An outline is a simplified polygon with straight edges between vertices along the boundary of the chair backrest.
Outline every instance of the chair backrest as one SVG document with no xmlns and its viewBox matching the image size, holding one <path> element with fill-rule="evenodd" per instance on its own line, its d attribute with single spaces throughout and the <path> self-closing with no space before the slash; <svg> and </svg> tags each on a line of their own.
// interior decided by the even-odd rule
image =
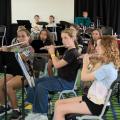
<svg viewBox="0 0 120 120">
<path fill-rule="evenodd" d="M 4 41 L 4 40 L 6 33 L 6 26 L 2 25 L 0 25 L 0 36 L 2 39 L 2 43 L 1 43 L 3 47 Z"/>
<path fill-rule="evenodd" d="M 101 118 L 104 114 L 106 109 L 106 108 L 108 105 L 110 99 L 112 95 L 112 92 L 115 86 L 118 82 L 118 80 L 115 80 L 112 84 L 109 90 L 108 89 L 108 93 L 106 97 L 104 106 L 100 115 Z"/>
<path fill-rule="evenodd" d="M 102 34 L 105 35 L 112 35 L 113 33 L 113 28 L 111 27 L 102 27 L 101 30 L 102 30 Z"/>
<path fill-rule="evenodd" d="M 3 34 L 6 28 L 6 26 L 2 25 L 0 25 L 0 32 L 1 34 L 3 31 Z"/>
<path fill-rule="evenodd" d="M 80 67 L 77 72 L 76 78 L 73 89 L 76 89 L 77 83 L 79 79 L 80 81 Z"/>
</svg>

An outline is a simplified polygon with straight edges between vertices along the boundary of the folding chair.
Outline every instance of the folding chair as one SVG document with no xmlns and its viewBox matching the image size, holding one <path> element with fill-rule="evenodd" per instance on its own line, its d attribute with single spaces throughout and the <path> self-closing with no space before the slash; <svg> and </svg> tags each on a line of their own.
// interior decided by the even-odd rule
<svg viewBox="0 0 120 120">
<path fill-rule="evenodd" d="M 58 95 L 59 93 L 59 99 L 64 99 L 64 94 L 68 94 L 71 93 L 75 96 L 77 96 L 76 91 L 75 91 L 77 87 L 77 82 L 79 78 L 80 80 L 80 70 L 79 68 L 77 74 L 76 78 L 73 89 L 69 90 L 64 90 L 60 92 L 57 92 Z M 49 103 L 48 103 L 50 114 L 54 113 L 53 112 L 52 105 L 53 107 L 53 105 L 51 101 L 51 95 L 55 95 L 57 93 L 55 92 L 50 92 L 49 95 Z"/>
<path fill-rule="evenodd" d="M 3 46 L 6 33 L 6 26 L 2 25 L 0 25 L 0 32 L 1 44 Z"/>
<path fill-rule="evenodd" d="M 74 96 L 78 96 L 77 95 L 75 91 L 77 87 L 77 82 L 79 78 L 80 80 L 80 70 L 79 68 L 77 74 L 76 78 L 73 89 L 69 90 L 63 90 L 63 91 L 59 93 L 59 99 L 63 98 L 64 100 L 64 94 L 74 93 L 73 94 Z"/>
<path fill-rule="evenodd" d="M 113 96 L 114 94 L 117 98 L 118 103 L 120 103 L 120 71 L 118 71 L 118 76 L 117 81 L 118 81 L 113 92 Z"/>
<path fill-rule="evenodd" d="M 118 88 L 117 95 L 117 99 L 119 104 L 120 102 L 120 70 L 118 73 L 118 80 L 117 78 L 118 82 L 118 85 L 117 83 L 118 87 L 117 90 Z"/>
<path fill-rule="evenodd" d="M 45 55 L 44 57 L 44 53 L 42 56 L 42 54 L 39 56 L 34 56 L 33 67 L 34 73 L 36 78 L 40 78 L 48 75 L 47 72 L 48 59 Z"/>
<path fill-rule="evenodd" d="M 97 116 L 98 115 L 87 115 L 75 114 L 71 114 L 66 117 L 67 119 L 68 120 L 74 120 L 72 118 L 74 118 L 75 120 L 75 116 L 76 116 L 76 120 L 103 120 L 103 116 L 105 115 L 106 111 L 107 110 L 108 110 L 109 105 L 110 107 L 110 102 L 109 101 L 112 95 L 112 93 L 116 84 L 118 83 L 118 80 L 115 80 L 112 84 L 109 90 L 108 89 L 108 93 L 105 100 L 105 103 L 102 110 L 101 114 Z"/>
</svg>

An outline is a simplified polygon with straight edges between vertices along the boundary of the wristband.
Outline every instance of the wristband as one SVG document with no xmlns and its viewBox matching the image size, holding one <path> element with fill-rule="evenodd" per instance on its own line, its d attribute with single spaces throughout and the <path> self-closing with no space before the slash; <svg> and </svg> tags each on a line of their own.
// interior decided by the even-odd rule
<svg viewBox="0 0 120 120">
<path fill-rule="evenodd" d="M 55 54 L 51 54 L 51 57 L 55 57 Z"/>
</svg>

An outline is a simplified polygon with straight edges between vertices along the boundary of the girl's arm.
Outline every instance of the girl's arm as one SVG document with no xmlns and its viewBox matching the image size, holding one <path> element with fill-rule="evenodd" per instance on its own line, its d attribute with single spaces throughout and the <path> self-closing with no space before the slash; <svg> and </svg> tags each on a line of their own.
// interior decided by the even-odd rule
<svg viewBox="0 0 120 120">
<path fill-rule="evenodd" d="M 62 67 L 68 64 L 67 61 L 66 61 L 63 59 L 57 59 L 59 58 L 55 56 L 55 49 L 53 45 L 49 46 L 48 47 L 48 52 L 50 53 L 54 67 L 57 68 L 57 69 Z"/>
<path fill-rule="evenodd" d="M 95 79 L 94 72 L 88 72 L 88 66 L 90 62 L 89 60 L 89 56 L 90 55 L 86 54 L 83 59 L 83 65 L 81 73 L 81 80 L 84 81 L 93 81 Z"/>
</svg>

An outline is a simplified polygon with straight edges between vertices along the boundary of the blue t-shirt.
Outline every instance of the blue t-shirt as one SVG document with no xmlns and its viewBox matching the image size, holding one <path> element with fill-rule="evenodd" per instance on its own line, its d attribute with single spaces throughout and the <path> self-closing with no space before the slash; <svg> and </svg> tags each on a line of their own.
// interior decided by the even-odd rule
<svg viewBox="0 0 120 120">
<path fill-rule="evenodd" d="M 102 66 L 97 70 L 95 72 L 95 78 L 98 82 L 102 82 L 107 88 L 108 89 L 109 89 L 113 81 L 117 79 L 117 77 L 118 73 L 116 68 L 115 67 L 113 63 L 108 63 L 110 64 L 106 64 Z"/>
<path fill-rule="evenodd" d="M 108 63 L 110 64 L 105 64 L 103 65 L 94 72 L 94 75 L 95 79 L 90 88 L 89 87 L 88 95 L 87 95 L 89 99 L 93 102 L 97 104 L 104 104 L 106 96 L 108 92 L 108 90 L 113 82 L 117 79 L 118 73 L 118 72 L 113 63 Z"/>
</svg>

